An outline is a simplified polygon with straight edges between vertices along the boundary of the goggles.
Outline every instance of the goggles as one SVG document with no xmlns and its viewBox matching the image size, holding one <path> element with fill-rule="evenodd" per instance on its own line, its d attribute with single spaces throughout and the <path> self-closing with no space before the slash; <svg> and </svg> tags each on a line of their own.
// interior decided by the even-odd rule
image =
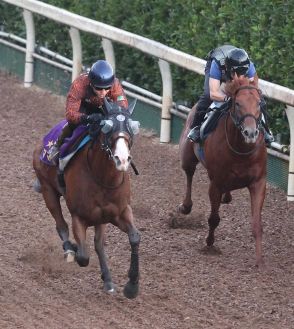
<svg viewBox="0 0 294 329">
<path fill-rule="evenodd" d="M 237 76 L 247 75 L 245 74 L 247 74 L 249 69 L 249 65 L 244 65 L 246 66 L 233 66 L 231 69 L 232 72 L 237 74 Z"/>
<path fill-rule="evenodd" d="M 110 90 L 111 87 L 99 87 L 92 85 L 92 88 L 98 91 L 105 90 L 107 91 Z"/>
</svg>

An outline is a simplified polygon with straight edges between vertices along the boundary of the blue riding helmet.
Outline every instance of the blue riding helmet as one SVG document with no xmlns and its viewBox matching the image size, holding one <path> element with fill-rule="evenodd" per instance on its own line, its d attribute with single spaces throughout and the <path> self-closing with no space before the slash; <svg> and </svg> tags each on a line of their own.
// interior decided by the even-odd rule
<svg viewBox="0 0 294 329">
<path fill-rule="evenodd" d="M 233 48 L 235 49 L 230 50 L 225 60 L 225 63 L 226 69 L 229 74 L 236 73 L 238 76 L 247 74 L 249 69 L 250 63 L 249 57 L 247 53 L 244 49 L 237 48 Z"/>
<path fill-rule="evenodd" d="M 107 89 L 111 87 L 114 81 L 115 77 L 112 66 L 106 61 L 104 60 L 99 60 L 93 64 L 88 74 L 89 79 L 92 86 L 96 89 Z"/>
</svg>

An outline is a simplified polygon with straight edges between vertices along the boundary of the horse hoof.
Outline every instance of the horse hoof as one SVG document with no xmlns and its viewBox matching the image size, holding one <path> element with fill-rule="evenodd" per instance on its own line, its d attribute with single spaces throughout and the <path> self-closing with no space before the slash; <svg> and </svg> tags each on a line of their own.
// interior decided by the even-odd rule
<svg viewBox="0 0 294 329">
<path fill-rule="evenodd" d="M 77 262 L 80 267 L 84 267 L 88 266 L 89 262 L 89 258 L 85 258 L 76 256 L 76 260 Z"/>
<path fill-rule="evenodd" d="M 191 206 L 186 206 L 183 204 L 182 204 L 178 206 L 178 211 L 182 214 L 186 215 L 190 213 L 192 208 L 192 204 Z"/>
<path fill-rule="evenodd" d="M 105 282 L 104 285 L 103 289 L 106 293 L 110 294 L 114 294 L 116 291 L 115 285 L 111 282 Z"/>
<path fill-rule="evenodd" d="M 263 259 L 258 259 L 257 261 L 256 259 L 255 266 L 255 267 L 259 269 L 260 270 L 264 270 L 266 268 L 265 263 Z"/>
<path fill-rule="evenodd" d="M 139 284 L 137 283 L 133 283 L 129 281 L 125 286 L 123 292 L 125 297 L 129 299 L 132 299 L 137 297 L 139 290 Z"/>
<path fill-rule="evenodd" d="M 64 253 L 64 257 L 67 263 L 71 263 L 75 261 L 75 252 L 71 250 L 68 250 Z"/>
</svg>

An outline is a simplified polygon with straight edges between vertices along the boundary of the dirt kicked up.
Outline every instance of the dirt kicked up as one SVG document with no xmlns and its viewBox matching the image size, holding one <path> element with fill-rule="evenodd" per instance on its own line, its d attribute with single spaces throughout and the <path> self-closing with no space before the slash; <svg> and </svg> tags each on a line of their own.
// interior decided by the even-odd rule
<svg viewBox="0 0 294 329">
<path fill-rule="evenodd" d="M 249 195 L 247 190 L 234 191 L 232 204 L 221 206 L 221 222 L 216 231 L 215 248 L 210 252 L 204 247 L 208 228 L 207 219 L 209 214 L 208 177 L 200 165 L 194 178 L 193 193 L 194 206 L 191 214 L 185 217 L 177 214 L 177 207 L 182 201 L 184 190 L 184 174 L 181 170 L 177 145 L 160 144 L 158 138 L 148 131 L 142 131 L 135 141 L 131 154 L 140 173 L 137 177 L 130 171 L 132 182 L 132 203 L 137 225 L 141 232 L 140 257 L 140 293 L 136 299 L 130 300 L 123 297 L 122 289 L 127 279 L 130 252 L 128 237 L 116 228 L 109 225 L 106 249 L 113 279 L 117 286 L 117 294 L 109 295 L 103 292 L 98 261 L 93 245 L 93 231 L 88 229 L 88 244 L 90 248 L 90 265 L 81 269 L 76 263 L 68 264 L 64 262 L 61 242 L 55 230 L 55 224 L 45 205 L 41 195 L 33 192 L 34 173 L 32 167 L 32 152 L 37 141 L 55 124 L 63 118 L 65 99 L 36 88 L 24 88 L 21 81 L 2 73 L 0 77 L 1 149 L 1 178 L 0 215 L 1 219 L 0 250 L 0 329 L 18 328 L 31 329 L 37 328 L 138 329 L 191 329 L 224 328 L 285 329 L 293 328 L 294 318 L 294 204 L 286 201 L 286 193 L 269 185 L 262 214 L 264 231 L 263 244 L 265 266 L 262 270 L 255 268 L 254 242 L 251 235 Z M 62 200 L 66 219 L 70 226 L 70 217 Z"/>
</svg>

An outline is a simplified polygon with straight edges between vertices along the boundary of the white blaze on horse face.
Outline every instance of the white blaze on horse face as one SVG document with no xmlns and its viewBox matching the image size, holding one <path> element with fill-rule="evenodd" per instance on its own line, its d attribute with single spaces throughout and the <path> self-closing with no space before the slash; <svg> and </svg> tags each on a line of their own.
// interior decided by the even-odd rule
<svg viewBox="0 0 294 329">
<path fill-rule="evenodd" d="M 254 143 L 256 142 L 259 135 L 259 131 L 254 118 L 252 117 L 246 117 L 243 123 L 242 135 L 244 136 L 245 142 L 246 143 L 251 144 L 249 143 Z"/>
<path fill-rule="evenodd" d="M 129 149 L 128 144 L 125 138 L 118 138 L 116 144 L 114 152 L 114 160 L 117 170 L 122 171 L 127 171 L 131 160 L 130 152 Z"/>
</svg>

